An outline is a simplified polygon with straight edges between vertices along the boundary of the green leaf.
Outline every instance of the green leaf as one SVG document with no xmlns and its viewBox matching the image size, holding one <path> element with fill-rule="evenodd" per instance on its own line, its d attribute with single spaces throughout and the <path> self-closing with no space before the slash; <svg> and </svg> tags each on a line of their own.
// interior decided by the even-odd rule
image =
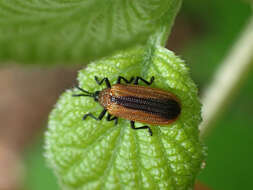
<svg viewBox="0 0 253 190">
<path fill-rule="evenodd" d="M 104 119 L 100 121 L 89 118 L 82 120 L 83 115 L 90 112 L 97 116 L 104 109 L 90 97 L 74 97 L 71 95 L 81 93 L 78 89 L 67 90 L 61 97 L 59 101 L 50 115 L 49 122 L 49 126 L 46 136 L 46 156 L 50 166 L 53 168 L 63 189 L 73 190 L 76 189 L 82 190 L 107 189 L 113 190 L 124 189 L 148 189 L 152 190 L 157 189 L 185 190 L 192 189 L 196 176 L 200 169 L 201 164 L 204 158 L 204 150 L 198 136 L 198 126 L 201 120 L 200 112 L 201 106 L 199 102 L 197 88 L 189 76 L 189 72 L 183 61 L 167 49 L 159 47 L 146 49 L 138 48 L 126 52 L 122 52 L 111 57 L 105 58 L 91 64 L 79 72 L 78 80 L 80 87 L 91 92 L 104 89 L 106 85 L 98 86 L 93 77 L 98 76 L 99 78 L 108 77 L 113 85 L 119 75 L 129 78 L 133 76 L 141 76 L 146 79 L 150 79 L 151 76 L 155 76 L 155 80 L 151 87 L 162 89 L 173 93 L 178 97 L 181 102 L 182 112 L 178 119 L 173 123 L 167 126 L 151 126 L 154 135 L 151 138 L 147 130 L 135 130 L 131 129 L 129 121 L 121 118 L 119 120 L 119 124 L 115 126 L 113 122 L 109 122 Z M 141 123 L 136 123 L 136 126 L 141 126 Z"/>
<path fill-rule="evenodd" d="M 110 54 L 114 51 L 139 44 L 144 44 L 150 35 L 160 26 L 162 21 L 166 21 L 169 29 L 180 5 L 181 0 L 82 0 L 53 0 L 49 1 L 27 0 L 0 0 L 0 61 L 12 61 L 34 63 L 38 62 L 43 63 L 51 63 L 56 62 L 61 63 L 65 62 L 70 63 L 82 63 L 88 60 L 93 59 Z"/>
</svg>

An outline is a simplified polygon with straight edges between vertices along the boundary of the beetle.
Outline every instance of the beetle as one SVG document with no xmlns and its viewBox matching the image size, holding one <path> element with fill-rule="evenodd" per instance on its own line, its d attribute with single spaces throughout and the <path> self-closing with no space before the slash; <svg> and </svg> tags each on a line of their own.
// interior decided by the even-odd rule
<svg viewBox="0 0 253 190">
<path fill-rule="evenodd" d="M 147 129 L 152 137 L 152 129 L 147 125 L 139 127 L 135 127 L 135 121 L 139 122 L 154 125 L 167 125 L 175 121 L 179 116 L 181 112 L 181 106 L 178 98 L 173 94 L 169 92 L 159 89 L 146 86 L 140 86 L 139 83 L 141 81 L 147 85 L 151 85 L 155 78 L 151 77 L 150 82 L 138 76 L 136 77 L 132 77 L 128 80 L 122 76 L 118 76 L 117 83 L 111 86 L 109 79 L 106 77 L 99 81 L 98 77 L 95 75 L 95 80 L 98 85 L 102 85 L 105 81 L 107 87 L 101 91 L 96 91 L 93 93 L 87 91 L 77 86 L 77 87 L 83 94 L 73 94 L 74 97 L 86 96 L 94 98 L 94 101 L 99 102 L 104 109 L 103 110 L 98 117 L 94 116 L 92 113 L 88 113 L 83 116 L 84 121 L 88 116 L 96 120 L 101 120 L 105 115 L 107 111 L 108 113 L 106 118 L 108 122 L 114 120 L 116 125 L 118 122 L 118 116 L 125 119 L 130 120 L 131 128 L 136 130 L 143 129 Z M 121 84 L 122 80 L 127 84 Z"/>
</svg>

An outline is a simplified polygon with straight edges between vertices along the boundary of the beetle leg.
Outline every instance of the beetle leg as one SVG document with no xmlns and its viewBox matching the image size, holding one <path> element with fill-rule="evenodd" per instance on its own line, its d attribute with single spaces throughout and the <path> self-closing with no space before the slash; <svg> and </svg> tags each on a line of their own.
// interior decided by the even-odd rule
<svg viewBox="0 0 253 190">
<path fill-rule="evenodd" d="M 89 116 L 96 120 L 97 120 L 99 119 L 92 114 L 93 113 L 87 113 L 89 114 L 85 114 L 83 117 L 83 121 L 84 120 Z"/>
<path fill-rule="evenodd" d="M 147 85 L 151 85 L 153 82 L 155 78 L 154 77 L 154 76 L 151 77 L 150 82 L 149 82 L 141 77 L 139 77 L 137 76 L 134 82 L 135 86 L 136 85 L 139 83 L 139 79 L 140 80 L 147 84 Z"/>
<path fill-rule="evenodd" d="M 119 76 L 117 80 L 117 84 L 120 84 L 122 79 L 123 81 L 124 79 L 125 83 L 129 83 L 128 84 L 132 83 L 132 82 L 134 79 L 134 77 L 131 77 L 130 80 L 128 80 L 125 78 L 121 76 Z"/>
<path fill-rule="evenodd" d="M 151 128 L 148 126 L 143 126 L 136 128 L 135 126 L 135 122 L 134 121 L 130 121 L 131 127 L 131 128 L 135 130 L 142 129 L 148 129 L 148 130 L 150 134 L 151 137 L 153 133 L 152 132 Z"/>
<path fill-rule="evenodd" d="M 114 116 L 113 118 L 111 114 L 108 114 L 107 117 L 107 121 L 111 121 L 116 120 L 114 121 L 115 123 L 116 126 L 118 122 L 118 117 L 116 117 Z"/>
<path fill-rule="evenodd" d="M 100 85 L 105 81 L 107 88 L 111 88 L 111 85 L 109 79 L 107 77 L 102 79 L 100 82 L 97 76 L 95 76 L 95 81 Z"/>
<path fill-rule="evenodd" d="M 83 120 L 84 120 L 89 116 L 96 120 L 102 120 L 102 119 L 107 111 L 105 108 L 100 114 L 98 117 L 96 117 L 91 113 L 86 114 L 83 116 Z"/>
</svg>

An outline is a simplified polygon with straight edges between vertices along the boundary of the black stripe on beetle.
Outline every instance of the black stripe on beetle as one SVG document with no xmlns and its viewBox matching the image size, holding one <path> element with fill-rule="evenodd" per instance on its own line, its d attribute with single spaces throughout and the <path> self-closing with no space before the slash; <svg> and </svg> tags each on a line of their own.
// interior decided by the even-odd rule
<svg viewBox="0 0 253 190">
<path fill-rule="evenodd" d="M 110 98 L 112 102 L 122 106 L 126 108 L 138 110 L 140 110 L 147 113 L 154 114 L 167 119 L 173 119 L 178 116 L 181 110 L 179 105 L 178 102 L 172 99 L 156 99 L 152 98 L 146 99 L 148 98 L 142 98 L 131 96 L 121 96 L 117 97 L 111 96 Z"/>
<path fill-rule="evenodd" d="M 152 137 L 152 131 L 149 126 L 135 127 L 135 121 L 155 125 L 167 125 L 173 122 L 177 119 L 180 114 L 181 110 L 180 102 L 174 94 L 158 89 L 145 86 L 140 86 L 138 81 L 141 81 L 148 85 L 152 84 L 154 80 L 154 77 L 151 77 L 150 81 L 146 81 L 146 80 L 140 77 L 132 77 L 129 81 L 120 75 L 117 80 L 117 84 L 111 86 L 108 78 L 103 78 L 100 82 L 95 75 L 95 79 L 98 84 L 102 85 L 104 81 L 107 87 L 101 91 L 97 91 L 93 93 L 91 93 L 79 87 L 76 87 L 84 93 L 72 95 L 76 97 L 83 96 L 93 97 L 95 101 L 98 101 L 104 108 L 98 117 L 96 117 L 91 113 L 86 114 L 82 117 L 84 121 L 87 117 L 92 117 L 93 119 L 100 120 L 105 116 L 106 112 L 108 112 L 107 121 L 115 121 L 116 125 L 119 117 L 130 120 L 131 127 L 134 129 L 147 129 Z M 126 84 L 121 84 L 122 79 Z"/>
</svg>

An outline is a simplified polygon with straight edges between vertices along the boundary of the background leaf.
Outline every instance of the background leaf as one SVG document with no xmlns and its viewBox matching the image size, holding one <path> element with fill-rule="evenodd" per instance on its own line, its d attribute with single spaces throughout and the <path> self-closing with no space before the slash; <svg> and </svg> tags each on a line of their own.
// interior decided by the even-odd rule
<svg viewBox="0 0 253 190">
<path fill-rule="evenodd" d="M 147 51 L 143 49 L 135 49 L 92 63 L 86 69 L 79 71 L 79 86 L 91 92 L 103 89 L 106 86 L 98 86 L 94 79 L 95 75 L 102 79 L 104 77 L 108 77 L 112 83 L 115 83 L 119 75 L 129 78 L 132 76 L 141 76 L 147 79 L 155 75 L 155 81 L 151 86 L 173 92 L 181 100 L 182 111 L 180 117 L 172 124 L 168 126 L 151 126 L 154 134 L 151 138 L 147 130 L 132 130 L 128 120 L 119 118 L 119 123 L 116 127 L 113 122 L 109 122 L 105 120 L 99 121 L 89 118 L 83 122 L 82 117 L 85 113 L 90 112 L 97 115 L 102 111 L 102 107 L 91 98 L 85 97 L 72 97 L 72 94 L 80 93 L 77 89 L 69 90 L 62 95 L 55 108 L 50 115 L 49 122 L 49 127 L 46 137 L 46 155 L 48 160 L 64 189 L 157 189 L 174 189 L 179 190 L 191 189 L 193 185 L 203 159 L 203 148 L 198 139 L 198 126 L 201 119 L 200 114 L 200 105 L 197 94 L 197 89 L 195 85 L 189 77 L 188 70 L 182 61 L 171 52 L 164 48 L 157 47 Z M 143 124 L 137 123 L 138 126 Z"/>
<path fill-rule="evenodd" d="M 161 23 L 161 18 L 166 15 L 165 19 L 168 21 L 169 26 L 172 22 L 180 4 L 181 0 L 137 0 L 133 1 L 129 0 L 62 0 L 41 1 L 33 0 L 0 0 L 0 61 L 13 61 L 28 62 L 32 63 L 37 62 L 47 63 L 58 62 L 75 62 L 79 63 L 102 56 L 106 55 L 117 49 L 121 49 L 138 44 L 145 43 L 149 36 Z"/>
</svg>

